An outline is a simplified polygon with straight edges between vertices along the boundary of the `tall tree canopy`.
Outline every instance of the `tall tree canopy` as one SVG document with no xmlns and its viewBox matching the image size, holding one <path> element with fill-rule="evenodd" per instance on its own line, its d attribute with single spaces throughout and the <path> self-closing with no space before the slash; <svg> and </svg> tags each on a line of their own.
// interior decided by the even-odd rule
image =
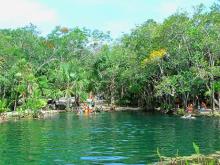
<svg viewBox="0 0 220 165">
<path fill-rule="evenodd" d="M 24 110 L 28 109 L 35 110 L 45 106 L 48 99 L 56 99 L 60 97 L 65 97 L 76 96 L 85 100 L 91 90 L 97 94 L 101 94 L 112 104 L 144 106 L 150 108 L 160 107 L 168 110 L 174 107 L 177 101 L 184 109 L 189 102 L 193 102 L 198 98 L 207 102 L 214 111 L 216 108 L 220 111 L 220 5 L 215 3 L 208 9 L 201 5 L 198 6 L 193 13 L 182 12 L 178 12 L 165 19 L 163 23 L 159 23 L 153 20 L 149 20 L 133 29 L 131 33 L 123 35 L 120 39 L 113 41 L 108 33 L 104 33 L 97 30 L 92 31 L 84 28 L 70 28 L 57 26 L 48 36 L 44 37 L 40 36 L 34 25 L 16 29 L 0 29 L 0 112 L 12 110 Z"/>
</svg>

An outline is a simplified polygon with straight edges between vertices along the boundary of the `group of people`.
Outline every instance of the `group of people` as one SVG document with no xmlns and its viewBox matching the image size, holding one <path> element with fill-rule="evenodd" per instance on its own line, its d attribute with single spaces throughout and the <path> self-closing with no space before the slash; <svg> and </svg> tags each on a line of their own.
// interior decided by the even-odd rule
<svg viewBox="0 0 220 165">
<path fill-rule="evenodd" d="M 78 112 L 78 114 L 84 114 L 82 113 L 86 114 L 89 114 L 94 112 L 95 104 L 94 97 L 90 97 L 90 98 L 86 100 L 87 101 L 83 103 L 82 107 L 79 107 Z"/>
<path fill-rule="evenodd" d="M 207 109 L 206 103 L 202 101 L 200 106 L 200 104 L 198 104 L 198 111 L 201 112 L 205 112 Z M 193 114 L 194 108 L 194 107 L 192 103 L 190 103 L 187 107 L 186 111 L 191 114 L 192 112 Z"/>
</svg>

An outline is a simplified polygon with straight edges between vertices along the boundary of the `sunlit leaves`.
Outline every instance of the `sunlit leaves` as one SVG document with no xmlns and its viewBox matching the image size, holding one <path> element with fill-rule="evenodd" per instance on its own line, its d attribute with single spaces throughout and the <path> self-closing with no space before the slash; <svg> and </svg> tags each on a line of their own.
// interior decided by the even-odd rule
<svg viewBox="0 0 220 165">
<path fill-rule="evenodd" d="M 149 57 L 145 58 L 142 62 L 142 65 L 145 65 L 153 61 L 159 60 L 163 58 L 167 53 L 166 49 L 161 49 L 159 50 L 155 50 L 150 53 Z"/>
</svg>

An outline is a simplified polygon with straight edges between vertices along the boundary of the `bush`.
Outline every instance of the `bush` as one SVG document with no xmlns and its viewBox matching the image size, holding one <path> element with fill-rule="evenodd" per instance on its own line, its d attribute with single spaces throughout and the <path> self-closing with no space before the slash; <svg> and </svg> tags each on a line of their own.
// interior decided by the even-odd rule
<svg viewBox="0 0 220 165">
<path fill-rule="evenodd" d="M 161 103 L 160 107 L 162 111 L 162 112 L 166 113 L 172 110 L 172 105 L 170 104 L 165 103 Z"/>
<path fill-rule="evenodd" d="M 27 100 L 25 104 L 24 104 L 20 107 L 18 108 L 24 110 L 29 110 L 27 109 L 32 110 L 38 110 L 45 107 L 47 105 L 47 101 L 44 99 L 34 98 L 31 98 L 27 99 Z"/>
<path fill-rule="evenodd" d="M 177 115 L 185 115 L 185 110 L 182 108 L 180 108 L 176 111 Z"/>
<path fill-rule="evenodd" d="M 7 106 L 7 102 L 4 98 L 3 100 L 0 100 L 0 113 L 5 112 L 9 110 Z"/>
</svg>

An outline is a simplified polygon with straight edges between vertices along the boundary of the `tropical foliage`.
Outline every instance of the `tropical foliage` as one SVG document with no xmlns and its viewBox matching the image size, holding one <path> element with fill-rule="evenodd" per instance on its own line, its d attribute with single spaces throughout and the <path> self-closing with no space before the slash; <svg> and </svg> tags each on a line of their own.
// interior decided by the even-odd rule
<svg viewBox="0 0 220 165">
<path fill-rule="evenodd" d="M 92 31 L 87 29 L 61 27 L 57 27 L 46 37 L 41 36 L 34 25 L 16 29 L 4 29 L 0 30 L 0 112 L 11 110 L 24 110 L 28 109 L 33 110 L 39 109 L 45 106 L 48 99 L 56 99 L 62 97 L 76 96 L 85 99 L 90 91 L 96 94 L 102 95 L 112 104 L 144 106 L 150 109 L 157 107 L 165 109 L 171 109 L 175 107 L 178 102 L 184 109 L 189 102 L 196 102 L 197 98 L 204 101 L 214 110 L 218 108 L 220 111 L 220 13 L 220 4 L 214 3 L 209 9 L 202 5 L 196 7 L 193 13 L 182 12 L 178 12 L 165 19 L 163 23 L 159 23 L 153 20 L 149 20 L 133 29 L 131 33 L 123 35 L 120 39 L 113 41 L 108 33 L 104 33 L 97 30 Z"/>
</svg>

